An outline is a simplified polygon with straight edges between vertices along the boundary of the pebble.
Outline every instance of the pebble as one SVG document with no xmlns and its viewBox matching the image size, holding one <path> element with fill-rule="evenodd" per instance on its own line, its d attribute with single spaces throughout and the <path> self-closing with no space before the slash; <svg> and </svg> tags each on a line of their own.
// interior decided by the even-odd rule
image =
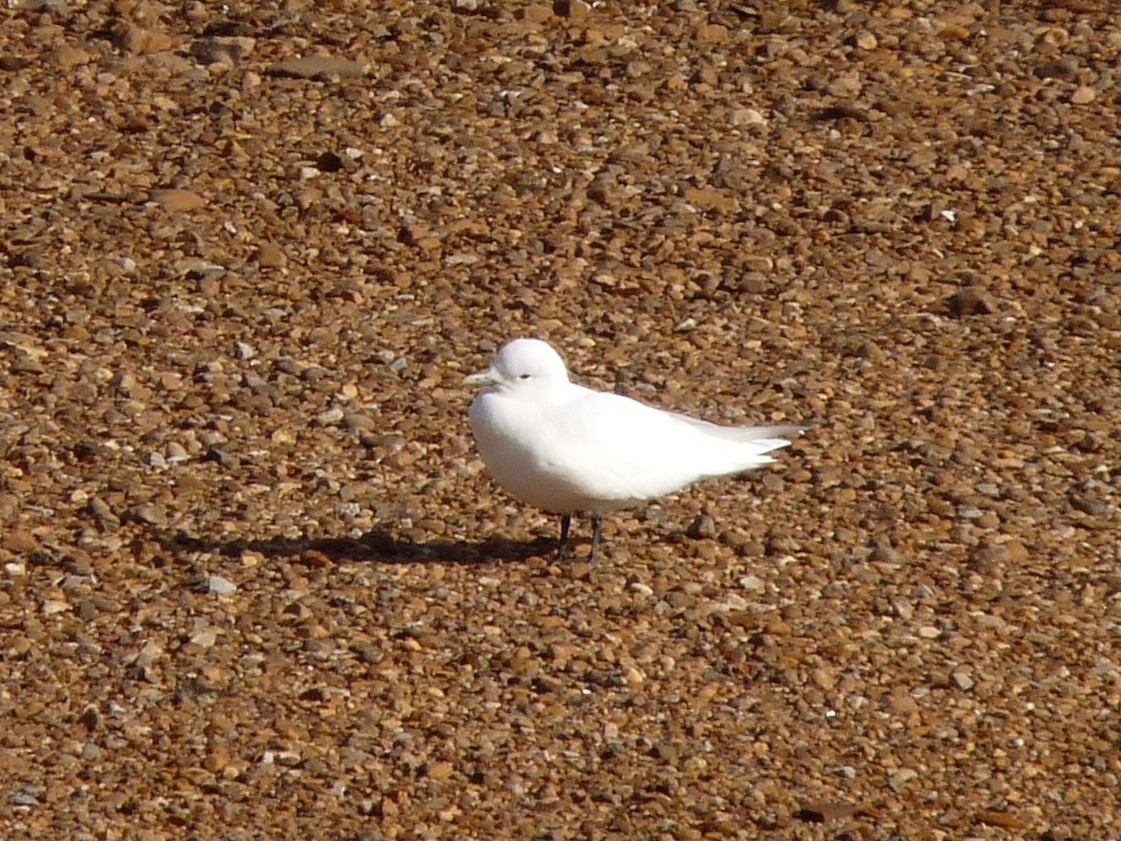
<svg viewBox="0 0 1121 841">
<path fill-rule="evenodd" d="M 730 117 L 730 121 L 731 125 L 740 127 L 747 126 L 762 126 L 766 124 L 766 118 L 758 111 L 751 108 L 739 108 L 732 111 Z"/>
<path fill-rule="evenodd" d="M 877 38 L 873 33 L 866 30 L 861 30 L 854 35 L 851 40 L 854 46 L 865 51 L 870 51 L 876 49 L 879 43 Z"/>
<path fill-rule="evenodd" d="M 750 574 L 739 579 L 739 584 L 740 588 L 749 593 L 761 593 L 765 591 L 766 586 L 763 580 L 758 577 Z"/>
<path fill-rule="evenodd" d="M 211 648 L 216 642 L 219 634 L 215 628 L 204 628 L 191 635 L 190 640 L 191 644 L 204 648 Z M 210 580 L 210 584 L 211 592 L 221 592 L 214 589 L 214 577 L 212 576 Z M 236 586 L 231 589 L 227 590 L 225 594 L 235 592 Z"/>
<path fill-rule="evenodd" d="M 316 417 L 318 422 L 325 426 L 329 426 L 336 425 L 343 421 L 346 415 L 345 411 L 341 408 L 337 407 L 333 407 L 320 413 Z"/>
<path fill-rule="evenodd" d="M 210 36 L 194 40 L 191 45 L 191 55 L 204 64 L 226 64 L 232 66 L 242 59 L 253 53 L 256 47 L 256 39 L 245 36 Z"/>
<path fill-rule="evenodd" d="M 717 533 L 717 527 L 714 518 L 710 515 L 706 513 L 701 513 L 696 516 L 691 524 L 686 531 L 687 536 L 694 539 L 711 539 L 716 537 Z"/>
<path fill-rule="evenodd" d="M 966 691 L 970 690 L 975 686 L 975 682 L 968 672 L 964 671 L 956 670 L 952 674 L 952 679 L 959 689 Z"/>
<path fill-rule="evenodd" d="M 1077 88 L 1071 96 L 1071 103 L 1077 105 L 1085 105 L 1094 102 L 1097 97 L 1097 92 L 1093 87 L 1086 85 L 1082 85 Z"/>
<path fill-rule="evenodd" d="M 121 49 L 128 53 L 135 54 L 144 54 L 157 53 L 172 49 L 176 46 L 176 39 L 163 31 L 148 29 L 134 25 L 129 25 L 118 30 L 114 39 Z"/>
<path fill-rule="evenodd" d="M 30 530 L 24 528 L 16 527 L 5 529 L 0 539 L 0 549 L 15 554 L 29 554 L 39 550 L 40 542 Z"/>
<path fill-rule="evenodd" d="M 259 246 L 255 255 L 255 259 L 258 265 L 262 268 L 283 268 L 287 263 L 287 258 L 284 252 L 280 247 L 270 243 L 264 243 Z"/>
<path fill-rule="evenodd" d="M 113 524 L 119 522 L 118 517 L 112 509 L 110 505 L 101 498 L 94 496 L 88 501 L 87 510 L 96 518 L 104 523 Z"/>
<path fill-rule="evenodd" d="M 898 792 L 908 787 L 909 784 L 919 776 L 918 772 L 913 769 L 908 768 L 904 768 L 892 774 L 889 780 L 889 785 L 894 791 Z"/>
<path fill-rule="evenodd" d="M 982 291 L 973 287 L 968 287 L 955 293 L 948 299 L 947 306 L 950 314 L 957 318 L 961 318 L 970 316 L 991 314 L 994 310 L 994 306 L 990 298 Z"/>
<path fill-rule="evenodd" d="M 351 78 L 359 78 L 365 75 L 365 69 L 359 64 L 346 58 L 324 55 L 313 55 L 300 58 L 287 59 L 270 65 L 267 70 L 270 75 L 303 79 L 328 80 L 332 78 L 346 79 Z"/>
<path fill-rule="evenodd" d="M 151 194 L 151 200 L 155 202 L 169 212 L 187 212 L 201 208 L 206 205 L 206 201 L 200 194 L 187 189 L 169 188 L 153 190 Z"/>
<path fill-rule="evenodd" d="M 175 442 L 170 442 L 166 448 L 166 461 L 171 464 L 178 464 L 190 460 L 190 455 L 186 448 L 180 444 Z"/>
<path fill-rule="evenodd" d="M 215 575 L 211 575 L 206 578 L 206 591 L 218 595 L 231 595 L 237 591 L 237 585 L 225 578 Z"/>
<path fill-rule="evenodd" d="M 145 523 L 151 525 L 163 526 L 167 524 L 167 516 L 165 511 L 162 506 L 150 503 L 144 503 L 129 508 L 125 513 L 125 519 L 129 521 Z"/>
</svg>

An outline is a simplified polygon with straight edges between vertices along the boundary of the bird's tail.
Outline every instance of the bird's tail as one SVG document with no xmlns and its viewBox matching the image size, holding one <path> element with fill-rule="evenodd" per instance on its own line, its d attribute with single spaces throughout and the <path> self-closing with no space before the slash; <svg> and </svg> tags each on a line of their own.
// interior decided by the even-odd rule
<svg viewBox="0 0 1121 841">
<path fill-rule="evenodd" d="M 805 431 L 805 427 L 794 425 L 760 426 L 746 427 L 719 425 L 681 415 L 680 417 L 708 435 L 725 441 L 737 443 L 752 443 L 760 454 L 762 453 L 788 446 L 792 443 L 793 438 Z"/>
</svg>

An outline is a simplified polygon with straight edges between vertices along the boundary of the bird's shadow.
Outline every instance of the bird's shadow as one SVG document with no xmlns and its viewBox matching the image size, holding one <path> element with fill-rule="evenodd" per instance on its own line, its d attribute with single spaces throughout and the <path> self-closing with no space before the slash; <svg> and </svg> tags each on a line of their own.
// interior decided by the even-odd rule
<svg viewBox="0 0 1121 841">
<path fill-rule="evenodd" d="M 515 541 L 497 537 L 475 542 L 440 539 L 418 542 L 391 533 L 384 529 L 375 529 L 357 538 L 331 537 L 275 537 L 223 540 L 193 536 L 181 531 L 160 533 L 157 539 L 164 549 L 175 554 L 204 552 L 236 557 L 246 551 L 253 551 L 270 558 L 303 557 L 313 552 L 321 560 L 325 558 L 332 562 L 360 562 L 386 564 L 417 564 L 484 565 L 507 562 L 523 562 L 534 557 L 550 557 L 556 553 L 556 541 L 544 538 L 527 541 Z"/>
</svg>

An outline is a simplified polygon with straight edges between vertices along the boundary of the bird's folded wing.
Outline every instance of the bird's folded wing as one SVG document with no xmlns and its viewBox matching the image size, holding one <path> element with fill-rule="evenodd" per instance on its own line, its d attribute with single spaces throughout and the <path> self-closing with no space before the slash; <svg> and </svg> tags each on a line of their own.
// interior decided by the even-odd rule
<svg viewBox="0 0 1121 841">
<path fill-rule="evenodd" d="M 643 500 L 670 493 L 700 478 L 738 472 L 773 461 L 764 453 L 790 443 L 774 436 L 787 433 L 788 427 L 727 428 L 703 422 L 675 413 L 662 411 L 619 395 L 597 392 L 587 393 L 551 410 L 543 421 L 547 426 L 552 470 L 584 485 L 589 496 L 606 499 Z"/>
<path fill-rule="evenodd" d="M 755 442 L 761 445 L 769 443 L 767 450 L 789 446 L 793 439 L 805 431 L 805 427 L 794 425 L 756 426 L 725 426 L 694 418 L 678 413 L 669 413 L 681 420 L 698 428 L 709 434 L 728 441 L 741 442 Z"/>
</svg>

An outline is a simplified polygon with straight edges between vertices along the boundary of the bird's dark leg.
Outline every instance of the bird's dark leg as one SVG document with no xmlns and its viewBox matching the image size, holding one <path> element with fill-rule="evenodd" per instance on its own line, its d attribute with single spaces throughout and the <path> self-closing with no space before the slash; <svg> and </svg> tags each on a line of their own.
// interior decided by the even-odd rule
<svg viewBox="0 0 1121 841">
<path fill-rule="evenodd" d="M 596 560 L 601 537 L 601 532 L 603 520 L 602 515 L 596 514 L 592 516 L 593 530 L 591 553 L 590 552 L 589 564 L 594 564 Z"/>
<path fill-rule="evenodd" d="M 556 559 L 557 563 L 565 561 L 570 528 L 572 519 L 571 514 L 563 514 L 561 517 L 561 532 Z"/>
</svg>

